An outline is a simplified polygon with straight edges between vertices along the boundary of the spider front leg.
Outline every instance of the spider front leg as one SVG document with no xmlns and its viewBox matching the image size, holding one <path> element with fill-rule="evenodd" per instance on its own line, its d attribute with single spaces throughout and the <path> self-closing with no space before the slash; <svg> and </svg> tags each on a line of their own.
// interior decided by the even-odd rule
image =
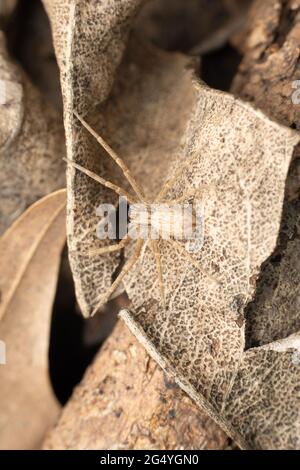
<svg viewBox="0 0 300 470">
<path fill-rule="evenodd" d="M 195 259 L 185 248 L 185 247 L 180 244 L 177 240 L 171 239 L 170 240 L 166 240 L 167 243 L 176 249 L 179 253 L 183 255 L 186 260 L 190 262 L 196 269 L 207 277 L 212 283 L 216 284 L 220 284 L 220 280 L 216 278 L 207 273 L 207 271 L 204 271 L 203 267 L 200 262 Z"/>
<path fill-rule="evenodd" d="M 74 113 L 77 118 L 86 129 L 97 141 L 101 146 L 118 166 L 122 171 L 125 177 L 133 189 L 139 200 L 143 201 L 145 204 L 145 196 L 143 190 L 125 163 L 122 158 L 119 157 L 102 137 L 77 113 L 75 111 Z"/>
<path fill-rule="evenodd" d="M 139 259 L 142 248 L 145 241 L 143 240 L 137 240 L 136 242 L 135 249 L 133 255 L 129 259 L 115 280 L 93 310 L 92 315 L 96 314 L 99 309 L 103 304 L 107 303 L 109 299 L 125 277 L 133 267 Z"/>
<path fill-rule="evenodd" d="M 94 248 L 90 249 L 86 252 L 80 252 L 81 255 L 89 256 L 93 256 L 102 255 L 119 251 L 124 248 L 133 240 L 132 235 L 132 231 L 128 231 L 128 232 L 124 238 L 122 239 L 117 243 L 116 243 L 106 246 L 99 248 Z"/>
<path fill-rule="evenodd" d="M 103 186 L 112 190 L 118 195 L 127 199 L 130 203 L 134 204 L 135 203 L 135 199 L 125 190 L 121 188 L 113 183 L 107 180 L 106 180 L 95 173 L 76 163 L 70 160 L 71 159 L 64 158 L 63 160 L 67 162 L 70 166 L 80 171 L 84 174 L 88 176 L 95 181 L 99 183 Z"/>
<path fill-rule="evenodd" d="M 90 256 L 105 255 L 103 254 L 112 253 L 118 251 L 119 251 L 124 248 L 129 244 L 132 239 L 131 238 L 130 233 L 127 233 L 127 234 L 122 240 L 115 244 L 110 245 L 95 249 L 92 249 L 88 251 L 87 255 Z"/>
</svg>

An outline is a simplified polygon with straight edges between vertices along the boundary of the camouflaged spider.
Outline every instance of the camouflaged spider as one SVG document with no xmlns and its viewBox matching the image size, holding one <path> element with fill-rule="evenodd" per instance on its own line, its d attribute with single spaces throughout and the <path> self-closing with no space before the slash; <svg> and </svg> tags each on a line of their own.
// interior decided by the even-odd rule
<svg viewBox="0 0 300 470">
<path fill-rule="evenodd" d="M 171 211 L 173 223 L 170 224 L 169 231 L 169 239 L 164 239 L 165 242 L 171 245 L 189 261 L 193 265 L 198 269 L 201 269 L 200 263 L 192 257 L 189 251 L 176 240 L 184 233 L 182 224 L 184 225 L 185 221 L 181 211 L 180 204 L 192 200 L 200 191 L 194 189 L 186 194 L 177 199 L 168 200 L 164 199 L 168 192 L 172 187 L 182 172 L 191 162 L 195 156 L 181 164 L 173 174 L 166 182 L 157 196 L 153 201 L 148 201 L 142 189 L 123 160 L 117 155 L 101 136 L 96 133 L 83 118 L 76 113 L 74 113 L 81 123 L 98 142 L 119 167 L 135 193 L 135 197 L 120 187 L 78 164 L 70 160 L 65 159 L 71 166 L 80 171 L 105 187 L 110 189 L 120 196 L 126 198 L 129 203 L 129 214 L 130 228 L 125 237 L 117 243 L 94 250 L 91 253 L 95 255 L 101 255 L 118 251 L 126 247 L 130 241 L 135 240 L 135 247 L 134 252 L 128 260 L 115 280 L 99 302 L 94 311 L 95 313 L 102 304 L 106 303 L 128 273 L 138 261 L 142 253 L 149 247 L 154 254 L 158 276 L 160 293 L 164 308 L 166 309 L 165 289 L 164 284 L 159 242 L 163 239 L 160 232 L 161 222 L 166 216 L 166 211 Z M 158 230 L 158 239 L 153 239 L 142 237 L 133 238 L 132 231 L 142 229 L 142 225 L 146 225 L 151 228 Z M 153 203 L 157 209 L 153 211 L 148 210 Z M 196 217 L 193 212 L 193 229 L 196 222 Z"/>
</svg>

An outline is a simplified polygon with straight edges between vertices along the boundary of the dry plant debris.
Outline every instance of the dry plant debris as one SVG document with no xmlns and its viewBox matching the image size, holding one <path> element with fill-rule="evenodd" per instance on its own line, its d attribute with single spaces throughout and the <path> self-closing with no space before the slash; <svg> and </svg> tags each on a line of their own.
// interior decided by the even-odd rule
<svg viewBox="0 0 300 470">
<path fill-rule="evenodd" d="M 297 446 L 300 439 L 297 397 L 294 392 L 298 382 L 298 371 L 295 359 L 297 341 L 293 337 L 246 351 L 244 309 L 255 294 L 255 285 L 261 266 L 274 250 L 279 232 L 286 179 L 294 148 L 299 140 L 297 134 L 229 95 L 213 90 L 194 80 L 189 60 L 182 56 L 156 51 L 133 36 L 127 40 L 131 20 L 140 2 L 126 1 L 121 4 L 110 1 L 92 8 L 82 1 L 70 11 L 70 18 L 65 24 L 65 49 L 68 53 L 62 68 L 62 83 L 65 101 L 68 157 L 110 179 L 125 183 L 86 131 L 79 126 L 73 115 L 74 110 L 82 114 L 123 158 L 149 196 L 153 196 L 182 160 L 193 157 L 193 163 L 182 173 L 170 195 L 182 196 L 188 188 L 213 187 L 205 205 L 205 244 L 197 259 L 202 268 L 197 269 L 167 246 L 162 247 L 164 276 L 168 306 L 167 313 L 162 307 L 156 281 L 155 264 L 150 254 L 146 252 L 143 265 L 131 272 L 124 283 L 132 304 L 130 311 L 122 313 L 122 317 L 151 354 L 200 405 L 244 448 L 289 448 Z M 84 175 L 68 170 L 68 228 L 73 270 L 79 301 L 85 315 L 91 312 L 111 282 L 111 278 L 119 262 L 116 256 L 88 259 L 80 254 L 80 250 L 97 242 L 91 233 L 96 223 L 94 208 L 101 202 L 116 201 L 113 194 L 97 185 Z M 52 25 L 58 48 L 62 43 L 62 27 L 52 8 Z"/>
<path fill-rule="evenodd" d="M 193 190 L 195 200 L 204 204 L 204 246 L 190 259 L 163 240 L 159 241 L 166 306 L 162 298 L 155 257 L 148 249 L 143 254 L 143 262 L 137 263 L 124 278 L 119 292 L 126 291 L 131 303 L 120 315 L 124 323 L 119 323 L 45 441 L 44 448 L 172 448 L 181 447 L 225 448 L 229 442 L 222 432 L 210 422 L 211 417 L 243 449 L 300 449 L 299 380 L 300 347 L 298 303 L 299 291 L 299 132 L 299 106 L 291 99 L 299 78 L 299 0 L 254 0 L 245 30 L 229 38 L 244 21 L 248 1 L 223 0 L 215 10 L 210 1 L 206 19 L 202 12 L 204 0 L 191 0 L 188 10 L 181 1 L 109 0 L 42 0 L 51 23 L 62 88 L 67 159 L 130 191 L 123 174 L 75 117 L 78 112 L 124 160 L 150 201 L 177 169 L 181 168 L 165 196 L 169 199 L 183 198 Z M 12 371 L 3 389 L 5 408 L 0 420 L 2 428 L 9 421 L 21 447 L 36 447 L 58 411 L 47 380 L 45 354 L 51 305 L 64 233 L 62 228 L 64 192 L 57 192 L 40 201 L 12 225 L 1 241 L 3 272 L 7 273 L 2 287 L 0 337 L 13 344 L 24 342 L 24 333 L 35 335 L 39 319 L 42 323 L 41 340 L 30 343 L 42 350 L 38 384 L 49 405 L 47 413 L 42 405 L 25 440 L 21 433 L 8 398 L 16 383 L 16 371 Z M 48 107 L 25 75 L 7 54 L 4 35 L 0 33 L 0 79 L 7 93 L 0 118 L 0 157 L 4 167 L 0 191 L 2 232 L 31 202 L 63 185 L 62 160 L 64 137 L 58 114 Z M 67 230 L 69 251 L 78 302 L 85 317 L 98 310 L 122 265 L 132 254 L 132 245 L 122 251 L 88 258 L 84 252 L 107 245 L 96 237 L 97 206 L 104 203 L 118 204 L 116 195 L 69 165 L 67 172 Z M 199 63 L 191 56 L 163 51 L 154 46 L 194 53 L 219 49 L 229 40 L 243 56 L 230 93 L 213 90 L 199 79 Z M 31 305 L 26 282 L 33 282 L 41 269 L 46 291 L 42 299 L 40 291 L 27 315 L 20 315 Z M 22 418 L 26 420 L 32 405 L 24 407 L 24 398 L 36 377 L 16 385 L 25 392 L 15 399 Z M 45 250 L 53 252 L 51 266 L 42 270 L 40 260 Z M 19 256 L 10 266 L 6 259 L 17 244 Z M 185 418 L 170 424 L 170 412 L 174 409 Z M 185 19 L 177 32 L 172 25 L 178 14 Z M 127 402 L 139 400 L 140 410 L 126 408 Z M 28 348 L 28 362 L 37 360 L 32 348 Z M 128 384 L 136 364 L 142 370 Z M 146 407 L 144 388 L 152 395 Z M 15 362 L 23 365 L 17 346 Z M 168 390 L 165 380 L 180 387 Z M 14 446 L 8 437 L 1 446 Z M 24 373 L 25 378 L 35 371 L 31 368 Z M 113 365 L 114 371 L 108 375 L 106 369 Z M 206 419 L 197 404 L 210 416 Z M 163 393 L 167 402 L 159 402 Z M 105 435 L 98 431 L 107 428 Z"/>
<path fill-rule="evenodd" d="M 48 104 L 18 65 L 11 60 L 6 49 L 6 43 L 4 33 L 0 30 L 0 134 L 0 160 L 1 164 L 0 185 L 0 234 L 4 231 L 28 206 L 46 194 L 65 186 L 64 166 L 62 161 L 65 151 L 65 142 L 62 122 L 58 113 Z"/>
<path fill-rule="evenodd" d="M 0 242 L 1 295 L 0 312 L 0 338 L 7 346 L 7 364 L 1 368 L 0 411 L 0 449 L 27 449 L 38 448 L 45 432 L 56 420 L 59 410 L 59 406 L 53 393 L 48 374 L 48 351 L 52 306 L 55 293 L 61 252 L 66 239 L 65 226 L 65 215 L 66 197 L 65 190 L 61 190 L 45 197 L 29 208 L 3 235 Z"/>
</svg>

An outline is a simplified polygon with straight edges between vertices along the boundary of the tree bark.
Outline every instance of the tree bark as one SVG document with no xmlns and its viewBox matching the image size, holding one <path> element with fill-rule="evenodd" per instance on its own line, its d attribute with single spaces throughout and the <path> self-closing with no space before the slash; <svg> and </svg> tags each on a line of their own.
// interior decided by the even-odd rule
<svg viewBox="0 0 300 470">
<path fill-rule="evenodd" d="M 285 125 L 300 129 L 300 106 L 293 102 L 293 94 L 295 90 L 293 83 L 300 78 L 300 51 L 299 47 L 300 41 L 300 0 L 255 0 L 249 15 L 248 28 L 243 34 L 242 48 L 243 59 L 233 83 L 232 91 L 240 97 L 253 103 L 272 118 Z"/>
<path fill-rule="evenodd" d="M 43 449 L 176 449 L 225 449 L 229 447 L 229 440 L 220 428 L 202 411 L 192 401 L 174 382 L 167 377 L 161 369 L 149 356 L 123 323 L 119 321 L 113 332 L 100 351 L 63 411 L 59 421 L 47 437 L 43 445 Z"/>
</svg>

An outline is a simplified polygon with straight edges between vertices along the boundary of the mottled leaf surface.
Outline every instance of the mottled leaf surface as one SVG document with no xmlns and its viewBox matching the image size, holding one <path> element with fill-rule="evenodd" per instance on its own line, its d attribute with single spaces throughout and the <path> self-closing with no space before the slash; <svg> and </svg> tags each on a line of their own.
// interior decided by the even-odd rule
<svg viewBox="0 0 300 470">
<path fill-rule="evenodd" d="M 7 53 L 5 39 L 1 30 L 0 32 L 0 160 L 1 164 L 0 185 L 0 233 L 4 231 L 28 206 L 41 197 L 50 192 L 65 186 L 65 174 L 62 159 L 65 153 L 65 142 L 62 122 L 57 112 L 46 102 L 21 69 L 12 60 Z"/>
<path fill-rule="evenodd" d="M 1 291 L 0 314 L 0 338 L 6 345 L 6 364 L 0 366 L 1 387 L 0 392 L 0 427 L 1 449 L 33 449 L 38 448 L 48 427 L 53 425 L 60 410 L 50 383 L 48 367 L 48 352 L 52 309 L 59 269 L 61 251 L 65 242 L 65 215 L 66 195 L 64 189 L 47 196 L 33 205 L 5 232 L 0 241 L 0 264 L 1 272 L 0 287 Z"/>
</svg>

